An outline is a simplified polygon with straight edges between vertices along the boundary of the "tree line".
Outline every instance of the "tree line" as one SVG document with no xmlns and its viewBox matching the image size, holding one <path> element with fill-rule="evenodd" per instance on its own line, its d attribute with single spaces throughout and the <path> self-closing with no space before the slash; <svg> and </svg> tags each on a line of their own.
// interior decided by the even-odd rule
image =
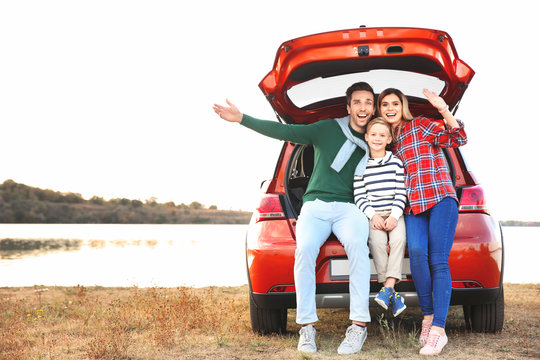
<svg viewBox="0 0 540 360">
<path fill-rule="evenodd" d="M 145 224 L 247 224 L 251 216 L 251 212 L 220 210 L 214 205 L 207 208 L 202 204 L 196 201 L 189 204 L 183 204 L 177 205 L 172 201 L 165 203 L 158 203 L 154 197 L 145 201 L 122 198 L 116 198 L 108 200 L 98 196 L 94 196 L 87 200 L 77 193 L 46 190 L 18 183 L 12 180 L 6 180 L 0 186 L 0 223 L 109 223 L 132 224 L 136 223 Z"/>
<path fill-rule="evenodd" d="M 510 220 L 503 220 L 505 221 L 500 221 L 501 225 L 504 226 L 521 226 L 536 227 L 540 227 L 540 221 L 528 221 Z"/>
</svg>

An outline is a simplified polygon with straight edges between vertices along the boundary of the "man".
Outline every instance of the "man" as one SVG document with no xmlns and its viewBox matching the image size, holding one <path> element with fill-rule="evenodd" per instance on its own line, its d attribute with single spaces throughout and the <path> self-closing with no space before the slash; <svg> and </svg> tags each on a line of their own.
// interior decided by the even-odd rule
<svg viewBox="0 0 540 360">
<path fill-rule="evenodd" d="M 374 93 L 372 87 L 363 81 L 350 86 L 346 92 L 348 116 L 340 119 L 328 119 L 307 125 L 298 124 L 288 125 L 272 121 L 259 120 L 242 113 L 231 103 L 227 100 L 228 107 L 215 104 L 213 109 L 222 118 L 230 122 L 237 122 L 264 135 L 281 140 L 302 144 L 312 144 L 314 148 L 315 160 L 313 172 L 303 198 L 303 206 L 297 222 L 296 233 L 297 248 L 295 254 L 294 276 L 295 280 L 297 307 L 297 323 L 302 325 L 298 347 L 298 351 L 313 353 L 317 351 L 314 324 L 317 320 L 315 292 L 316 288 L 315 269 L 316 261 L 320 248 L 329 236 L 333 232 L 344 247 L 349 260 L 350 318 L 353 324 L 347 329 L 345 338 L 338 350 L 338 354 L 352 354 L 360 351 L 367 335 L 366 322 L 370 322 L 369 305 L 369 288 L 370 270 L 369 253 L 367 242 L 369 231 L 368 220 L 353 202 L 353 175 L 362 175 L 369 153 L 364 139 L 365 127 L 375 112 Z"/>
</svg>

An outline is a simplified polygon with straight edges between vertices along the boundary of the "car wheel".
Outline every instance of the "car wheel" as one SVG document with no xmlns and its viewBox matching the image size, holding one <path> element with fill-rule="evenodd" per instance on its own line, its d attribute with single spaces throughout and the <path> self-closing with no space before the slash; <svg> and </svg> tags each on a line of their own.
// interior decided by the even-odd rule
<svg viewBox="0 0 540 360">
<path fill-rule="evenodd" d="M 263 334 L 278 333 L 285 333 L 287 321 L 287 309 L 268 309 L 259 307 L 255 302 L 250 292 L 250 317 L 253 331 Z"/>
<path fill-rule="evenodd" d="M 479 332 L 492 333 L 501 331 L 503 327 L 504 317 L 504 291 L 502 288 L 499 296 L 494 303 L 475 305 L 463 305 L 465 319 L 467 327 L 468 328 L 475 332 Z"/>
</svg>

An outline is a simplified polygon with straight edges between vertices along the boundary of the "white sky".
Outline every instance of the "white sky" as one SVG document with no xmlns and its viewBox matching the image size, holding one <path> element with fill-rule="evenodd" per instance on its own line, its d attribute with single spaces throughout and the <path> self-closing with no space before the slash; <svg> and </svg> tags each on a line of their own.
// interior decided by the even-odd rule
<svg viewBox="0 0 540 360">
<path fill-rule="evenodd" d="M 432 28 L 447 31 L 453 39 L 460 57 L 477 72 L 459 108 L 458 116 L 465 121 L 470 143 L 463 148 L 469 164 L 485 190 L 490 208 L 499 219 L 539 220 L 536 173 L 539 126 L 538 103 L 538 40 L 537 15 L 528 0 L 504 1 L 328 1 L 324 2 L 304 1 L 84 1 L 4 1 L 0 3 L 0 111 L 1 141 L 0 182 L 9 179 L 32 186 L 80 193 L 86 198 L 96 195 L 107 198 L 120 197 L 144 200 L 154 196 L 161 202 L 172 200 L 177 203 L 197 201 L 222 208 L 252 210 L 258 200 L 258 187 L 261 181 L 272 176 L 281 145 L 280 141 L 266 138 L 235 124 L 225 123 L 212 112 L 211 105 L 228 97 L 243 111 L 259 118 L 275 119 L 274 114 L 258 87 L 258 83 L 271 69 L 278 46 L 285 40 L 314 33 L 366 26 L 403 26 Z"/>
</svg>

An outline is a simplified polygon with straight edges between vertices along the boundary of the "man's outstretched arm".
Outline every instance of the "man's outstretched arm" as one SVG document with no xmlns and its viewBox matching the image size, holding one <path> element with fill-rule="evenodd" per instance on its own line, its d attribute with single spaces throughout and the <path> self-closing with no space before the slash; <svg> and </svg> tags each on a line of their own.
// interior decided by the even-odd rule
<svg viewBox="0 0 540 360">
<path fill-rule="evenodd" d="M 261 134 L 280 140 L 303 144 L 312 144 L 314 137 L 318 132 L 315 124 L 311 125 L 284 124 L 274 121 L 263 120 L 257 119 L 245 114 L 241 113 L 236 106 L 226 99 L 226 101 L 229 106 L 225 106 L 214 104 L 213 108 L 217 115 L 218 115 L 223 119 L 230 122 L 236 122 Z"/>
</svg>

